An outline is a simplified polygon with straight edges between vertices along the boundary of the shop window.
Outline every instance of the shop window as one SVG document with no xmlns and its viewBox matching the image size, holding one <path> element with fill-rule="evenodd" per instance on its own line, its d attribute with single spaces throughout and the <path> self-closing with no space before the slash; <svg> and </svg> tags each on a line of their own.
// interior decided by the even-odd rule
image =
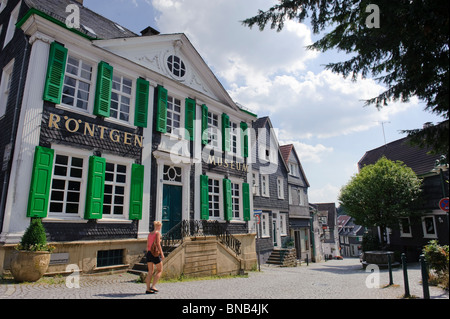
<svg viewBox="0 0 450 319">
<path fill-rule="evenodd" d="M 212 218 L 216 218 L 214 219 L 220 218 L 220 184 L 219 180 L 213 179 L 209 178 L 211 179 L 208 179 L 208 184 L 209 206 L 209 217 Z"/>
<path fill-rule="evenodd" d="M 84 110 L 88 110 L 88 106 L 92 74 L 92 66 L 80 59 L 69 55 L 67 61 L 62 96 L 62 103 L 75 108 Z"/>
<path fill-rule="evenodd" d="M 97 267 L 104 267 L 118 265 L 122 265 L 123 263 L 123 249 L 118 249 L 114 250 L 108 250 L 98 251 L 97 254 Z"/>
<path fill-rule="evenodd" d="M 125 209 L 125 198 L 127 182 L 127 166 L 110 162 L 106 162 L 105 175 L 104 197 L 103 206 L 103 215 L 111 216 L 123 216 Z"/>
<path fill-rule="evenodd" d="M 80 209 L 80 204 L 81 192 L 83 188 L 83 169 L 85 161 L 84 158 L 67 155 L 56 154 L 55 159 L 52 183 L 51 188 L 50 203 L 49 212 L 56 214 L 68 214 L 75 215 L 79 213 Z"/>
<path fill-rule="evenodd" d="M 129 121 L 130 117 L 130 109 L 132 93 L 132 80 L 123 76 L 118 76 L 114 75 L 112 83 L 111 99 L 110 112 L 110 117 L 127 122 Z"/>
</svg>

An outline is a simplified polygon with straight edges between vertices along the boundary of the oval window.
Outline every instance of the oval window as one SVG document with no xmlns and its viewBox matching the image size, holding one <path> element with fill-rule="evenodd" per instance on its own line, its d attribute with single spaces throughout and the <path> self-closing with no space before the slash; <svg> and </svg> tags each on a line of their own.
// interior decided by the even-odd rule
<svg viewBox="0 0 450 319">
<path fill-rule="evenodd" d="M 167 62 L 167 66 L 171 73 L 177 77 L 184 77 L 184 76 L 186 72 L 186 68 L 184 62 L 177 56 L 172 55 L 168 57 Z"/>
</svg>

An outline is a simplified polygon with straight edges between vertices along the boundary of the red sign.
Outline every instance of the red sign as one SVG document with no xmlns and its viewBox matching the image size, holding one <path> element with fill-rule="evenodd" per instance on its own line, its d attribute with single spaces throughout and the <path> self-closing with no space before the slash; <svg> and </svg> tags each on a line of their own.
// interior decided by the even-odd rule
<svg viewBox="0 0 450 319">
<path fill-rule="evenodd" d="M 449 198 L 444 198 L 440 200 L 439 205 L 440 209 L 446 212 L 449 212 Z"/>
</svg>

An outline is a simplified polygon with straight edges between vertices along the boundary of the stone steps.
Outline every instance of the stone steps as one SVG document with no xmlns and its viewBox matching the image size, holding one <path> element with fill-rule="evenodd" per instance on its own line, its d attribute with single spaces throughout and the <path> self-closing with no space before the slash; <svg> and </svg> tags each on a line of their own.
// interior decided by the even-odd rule
<svg viewBox="0 0 450 319">
<path fill-rule="evenodd" d="M 296 253 L 295 249 L 274 249 L 266 263 L 280 266 L 285 267 L 295 267 L 297 263 L 296 260 Z"/>
</svg>

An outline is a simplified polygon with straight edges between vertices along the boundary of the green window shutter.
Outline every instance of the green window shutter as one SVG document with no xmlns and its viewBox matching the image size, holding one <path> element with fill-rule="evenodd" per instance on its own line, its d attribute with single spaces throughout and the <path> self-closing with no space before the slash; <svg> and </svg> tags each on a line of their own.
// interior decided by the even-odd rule
<svg viewBox="0 0 450 319">
<path fill-rule="evenodd" d="M 130 201 L 130 205 L 129 220 L 142 220 L 143 200 L 144 171 L 144 165 L 134 164 L 132 166 L 131 180 Z"/>
<path fill-rule="evenodd" d="M 150 85 L 148 81 L 139 77 L 136 82 L 136 93 L 135 112 L 135 116 L 134 125 L 140 127 L 146 128 L 147 126 L 148 109 L 149 93 L 149 89 Z"/>
<path fill-rule="evenodd" d="M 94 114 L 100 116 L 107 117 L 111 116 L 110 115 L 111 94 L 113 75 L 113 67 L 107 63 L 102 60 L 98 65 L 98 69 L 97 78 L 95 99 L 94 108 Z"/>
<path fill-rule="evenodd" d="M 208 176 L 206 175 L 200 175 L 200 192 L 201 196 L 200 200 L 201 202 L 201 220 L 208 220 L 209 218 L 209 194 L 208 189 L 209 191 L 208 180 Z"/>
<path fill-rule="evenodd" d="M 202 106 L 202 123 L 201 121 L 202 128 L 201 133 L 202 131 L 202 144 L 204 145 L 208 144 L 209 137 L 208 136 L 208 108 L 204 103 Z"/>
<path fill-rule="evenodd" d="M 231 185 L 231 181 L 228 179 L 223 179 L 223 183 L 224 203 L 224 214 L 225 220 L 229 220 L 228 221 L 232 219 L 232 200 Z"/>
<path fill-rule="evenodd" d="M 50 47 L 49 57 L 47 71 L 46 80 L 44 88 L 43 100 L 51 102 L 58 104 L 61 102 L 61 98 L 65 71 L 68 51 L 64 46 L 56 42 L 53 42 Z"/>
<path fill-rule="evenodd" d="M 105 180 L 105 173 L 106 161 L 104 158 L 93 156 L 89 157 L 89 167 L 88 178 L 87 191 L 85 211 L 85 219 L 101 219 L 103 211 L 104 184 Z"/>
<path fill-rule="evenodd" d="M 247 127 L 248 129 L 248 124 L 242 121 L 240 125 L 242 133 L 241 137 L 242 151 L 242 156 L 245 158 L 249 157 L 248 156 L 248 134 Z"/>
<path fill-rule="evenodd" d="M 43 218 L 47 216 L 50 188 L 52 181 L 52 176 L 54 153 L 55 150 L 38 146 L 35 149 L 34 161 L 29 194 L 27 212 L 27 217 L 38 217 Z"/>
<path fill-rule="evenodd" d="M 250 185 L 247 183 L 243 183 L 242 186 L 242 192 L 243 210 L 243 214 L 245 222 L 250 220 Z"/>
<path fill-rule="evenodd" d="M 167 132 L 166 124 L 167 126 L 167 109 L 168 91 L 162 86 L 158 85 L 157 89 L 156 114 L 156 131 L 163 133 Z"/>
<path fill-rule="evenodd" d="M 195 126 L 196 108 L 196 104 L 195 100 L 188 98 L 186 98 L 185 103 L 186 116 L 185 120 L 186 138 L 191 141 L 195 141 Z"/>
<path fill-rule="evenodd" d="M 222 147 L 223 151 L 229 151 L 231 150 L 230 143 L 230 129 L 231 125 L 229 117 L 227 114 L 223 113 L 222 116 Z"/>
</svg>

